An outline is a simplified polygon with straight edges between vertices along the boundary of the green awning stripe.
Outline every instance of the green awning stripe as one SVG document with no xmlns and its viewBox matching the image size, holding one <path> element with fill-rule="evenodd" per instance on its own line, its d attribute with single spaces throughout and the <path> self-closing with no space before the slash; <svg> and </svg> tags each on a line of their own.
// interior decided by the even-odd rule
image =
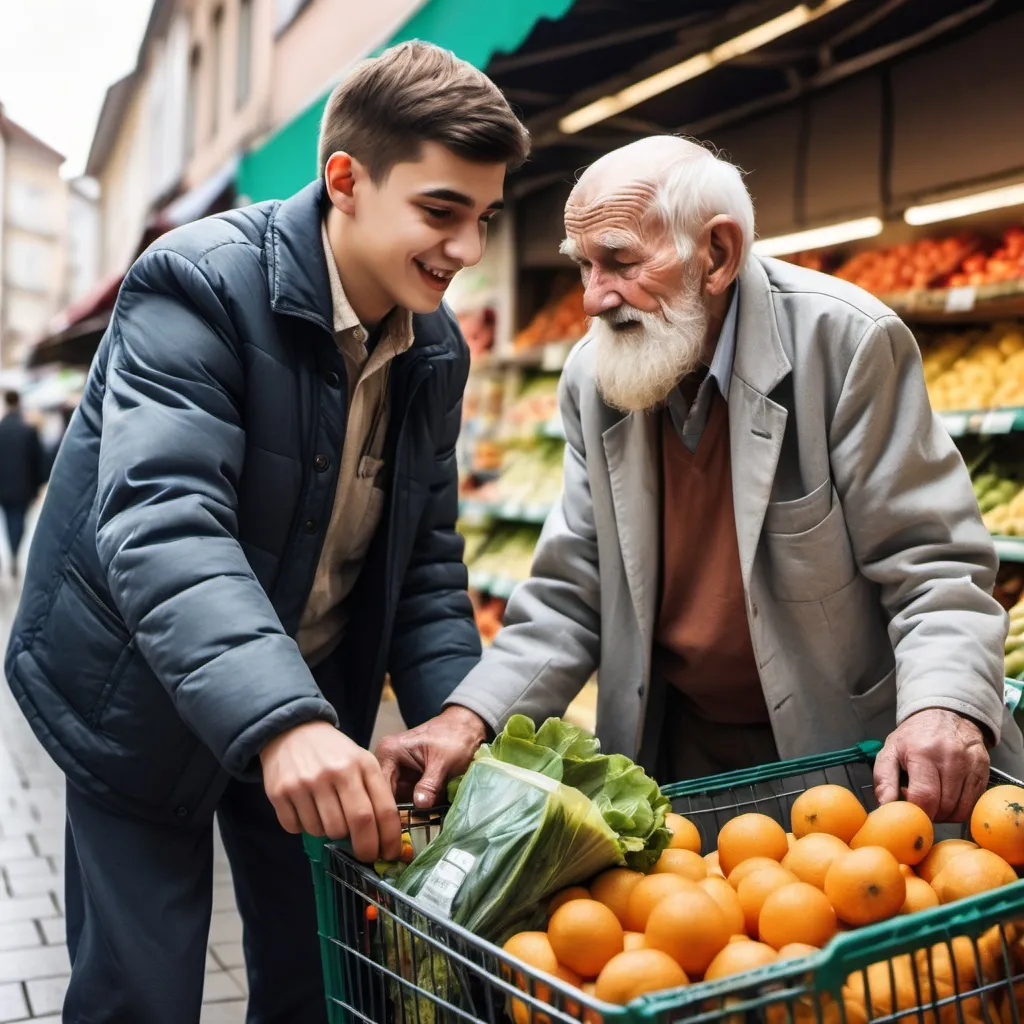
<svg viewBox="0 0 1024 1024">
<path fill-rule="evenodd" d="M 449 49 L 476 67 L 484 68 L 496 53 L 511 53 L 521 46 L 540 18 L 557 19 L 565 15 L 575 0 L 428 0 L 375 55 L 389 46 L 412 39 L 423 39 Z M 316 152 L 320 118 L 329 93 L 329 89 L 294 119 L 280 129 L 263 144 L 242 157 L 236 181 L 237 193 L 255 202 L 288 196 L 300 189 L 317 175 Z"/>
</svg>

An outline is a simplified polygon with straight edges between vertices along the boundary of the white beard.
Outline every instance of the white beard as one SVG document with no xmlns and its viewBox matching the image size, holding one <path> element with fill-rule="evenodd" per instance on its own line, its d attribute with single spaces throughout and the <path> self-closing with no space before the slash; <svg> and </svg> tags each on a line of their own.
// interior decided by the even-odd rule
<svg viewBox="0 0 1024 1024">
<path fill-rule="evenodd" d="M 689 285 L 676 303 L 663 305 L 661 313 L 647 313 L 626 305 L 610 311 L 593 321 L 591 329 L 595 347 L 595 380 L 602 398 L 609 406 L 624 412 L 650 411 L 662 405 L 680 381 L 699 366 L 707 328 L 707 314 L 698 288 Z M 638 323 L 637 327 L 619 332 L 611 325 L 630 321 Z"/>
</svg>

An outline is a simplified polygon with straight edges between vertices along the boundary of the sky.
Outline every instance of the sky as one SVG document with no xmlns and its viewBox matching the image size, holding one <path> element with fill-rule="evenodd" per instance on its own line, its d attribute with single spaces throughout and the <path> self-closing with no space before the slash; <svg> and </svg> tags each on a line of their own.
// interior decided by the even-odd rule
<svg viewBox="0 0 1024 1024">
<path fill-rule="evenodd" d="M 83 171 L 106 88 L 133 69 L 153 0 L 0 0 L 0 98 L 5 114 L 67 157 L 62 173 L 68 178 Z"/>
</svg>

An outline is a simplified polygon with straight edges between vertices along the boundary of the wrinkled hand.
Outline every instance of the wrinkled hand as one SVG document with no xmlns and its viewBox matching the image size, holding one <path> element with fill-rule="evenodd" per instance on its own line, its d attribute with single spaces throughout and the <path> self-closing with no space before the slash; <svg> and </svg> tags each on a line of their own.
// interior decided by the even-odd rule
<svg viewBox="0 0 1024 1024">
<path fill-rule="evenodd" d="M 906 799 L 918 805 L 935 821 L 965 821 L 969 816 L 975 803 L 987 784 L 990 760 L 981 728 L 971 720 L 947 709 L 926 709 L 908 717 L 890 735 L 875 761 L 874 778 L 876 795 L 880 804 L 900 798 L 900 768 L 905 769 L 908 777 Z"/>
<path fill-rule="evenodd" d="M 396 860 L 401 852 L 401 825 L 395 800 L 377 761 L 370 752 L 360 747 L 328 722 L 316 721 L 302 724 L 283 733 L 268 743 L 261 752 L 264 787 L 282 826 L 290 833 L 306 832 L 335 839 L 349 838 L 356 858 L 367 863 L 380 859 Z"/>
<path fill-rule="evenodd" d="M 411 794 L 415 806 L 423 808 L 437 806 L 442 799 L 446 780 L 465 771 L 477 749 L 487 736 L 487 726 L 479 716 L 464 707 L 452 705 L 445 709 L 440 715 L 416 728 L 381 741 L 376 752 L 385 778 L 399 801 L 407 803 Z"/>
</svg>

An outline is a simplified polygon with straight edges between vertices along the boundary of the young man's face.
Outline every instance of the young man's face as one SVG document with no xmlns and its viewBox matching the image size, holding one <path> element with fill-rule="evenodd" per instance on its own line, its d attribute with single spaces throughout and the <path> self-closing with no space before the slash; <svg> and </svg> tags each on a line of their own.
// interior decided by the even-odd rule
<svg viewBox="0 0 1024 1024">
<path fill-rule="evenodd" d="M 505 165 L 475 163 L 462 158 L 436 142 L 424 143 L 418 160 L 396 164 L 384 180 L 376 185 L 356 162 L 353 166 L 352 202 L 346 234 L 365 274 L 370 277 L 388 303 L 419 313 L 436 311 L 456 271 L 479 262 L 485 248 L 488 223 L 501 208 Z"/>
</svg>

